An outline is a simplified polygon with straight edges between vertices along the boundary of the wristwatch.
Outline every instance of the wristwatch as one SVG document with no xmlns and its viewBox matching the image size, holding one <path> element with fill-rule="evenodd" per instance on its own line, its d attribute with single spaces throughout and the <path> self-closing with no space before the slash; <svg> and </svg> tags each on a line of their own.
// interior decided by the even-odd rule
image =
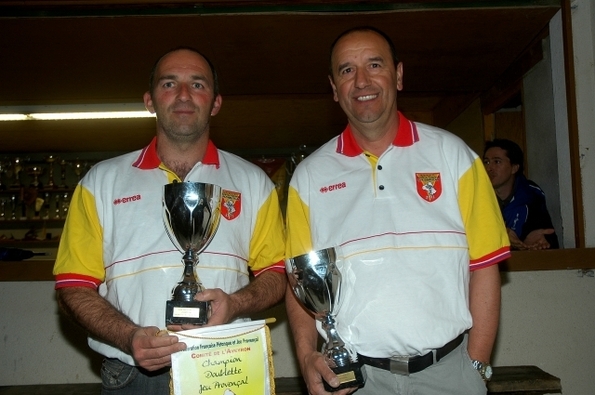
<svg viewBox="0 0 595 395">
<path fill-rule="evenodd" d="M 491 379 L 493 371 L 491 365 L 488 363 L 484 363 L 480 361 L 476 360 L 472 360 L 472 366 L 478 371 L 484 381 L 488 381 Z"/>
</svg>

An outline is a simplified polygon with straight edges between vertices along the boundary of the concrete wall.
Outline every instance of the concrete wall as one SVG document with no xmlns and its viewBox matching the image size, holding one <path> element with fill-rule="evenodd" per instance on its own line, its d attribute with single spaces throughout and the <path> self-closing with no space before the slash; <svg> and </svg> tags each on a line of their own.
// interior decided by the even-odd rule
<svg viewBox="0 0 595 395">
<path fill-rule="evenodd" d="M 546 272 L 527 272 L 503 273 L 501 325 L 493 358 L 494 366 L 517 365 L 536 365 L 561 379 L 565 395 L 595 395 L 595 381 L 592 374 L 595 368 L 595 278 L 581 277 L 577 271 L 551 271 Z M 100 357 L 88 349 L 83 331 L 59 315 L 55 301 L 52 282 L 0 282 L 0 334 L 0 386 L 13 385 L 98 382 Z M 299 375 L 283 306 L 279 305 L 261 316 L 277 318 L 277 323 L 271 325 L 276 377 L 295 377 Z"/>
</svg>

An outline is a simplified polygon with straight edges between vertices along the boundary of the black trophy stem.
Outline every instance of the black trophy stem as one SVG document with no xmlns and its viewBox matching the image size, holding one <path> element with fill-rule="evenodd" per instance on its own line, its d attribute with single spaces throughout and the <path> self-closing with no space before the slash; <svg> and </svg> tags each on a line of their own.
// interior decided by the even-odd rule
<svg viewBox="0 0 595 395">
<path fill-rule="evenodd" d="M 184 269 L 182 281 L 178 285 L 173 292 L 173 300 L 189 302 L 193 302 L 195 294 L 203 290 L 202 284 L 198 281 L 195 268 L 198 262 L 198 256 L 192 249 L 187 249 L 182 259 L 184 265 Z"/>
</svg>

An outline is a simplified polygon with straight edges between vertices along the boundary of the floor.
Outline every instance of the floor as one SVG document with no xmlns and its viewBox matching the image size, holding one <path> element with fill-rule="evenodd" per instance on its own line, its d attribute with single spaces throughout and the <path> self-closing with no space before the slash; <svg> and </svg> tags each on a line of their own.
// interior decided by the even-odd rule
<svg viewBox="0 0 595 395">
<path fill-rule="evenodd" d="M 101 383 L 92 383 L 90 384 L 66 384 L 44 385 L 10 386 L 0 387 L 0 395 L 99 395 L 101 390 Z M 276 395 L 302 395 L 307 394 L 304 384 L 301 380 L 294 378 L 280 378 L 276 380 Z"/>
<path fill-rule="evenodd" d="M 530 395 L 555 394 L 562 393 L 560 379 L 546 372 L 535 366 L 504 366 L 502 367 L 494 367 L 494 375 L 488 386 L 488 395 L 516 395 L 525 394 Z M 100 395 L 101 383 L 93 383 L 91 384 L 67 384 L 47 385 L 13 386 L 0 387 L 0 395 Z M 307 391 L 301 378 L 275 378 L 276 395 L 306 395 Z"/>
</svg>

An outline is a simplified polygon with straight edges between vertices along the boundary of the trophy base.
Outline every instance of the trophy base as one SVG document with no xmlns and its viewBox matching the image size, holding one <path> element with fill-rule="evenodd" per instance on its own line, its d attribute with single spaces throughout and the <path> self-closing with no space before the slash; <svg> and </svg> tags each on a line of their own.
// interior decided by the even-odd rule
<svg viewBox="0 0 595 395">
<path fill-rule="evenodd" d="M 327 392 L 332 392 L 340 390 L 346 388 L 360 388 L 364 386 L 366 378 L 366 374 L 365 370 L 360 362 L 353 362 L 347 366 L 331 368 L 338 377 L 340 382 L 339 386 L 335 387 L 332 387 L 327 383 L 323 380 L 324 387 Z"/>
<path fill-rule="evenodd" d="M 180 325 L 185 324 L 202 325 L 207 323 L 208 317 L 209 303 L 205 302 L 193 301 L 189 302 L 185 301 L 173 301 L 171 300 L 166 302 L 166 325 Z"/>
</svg>

